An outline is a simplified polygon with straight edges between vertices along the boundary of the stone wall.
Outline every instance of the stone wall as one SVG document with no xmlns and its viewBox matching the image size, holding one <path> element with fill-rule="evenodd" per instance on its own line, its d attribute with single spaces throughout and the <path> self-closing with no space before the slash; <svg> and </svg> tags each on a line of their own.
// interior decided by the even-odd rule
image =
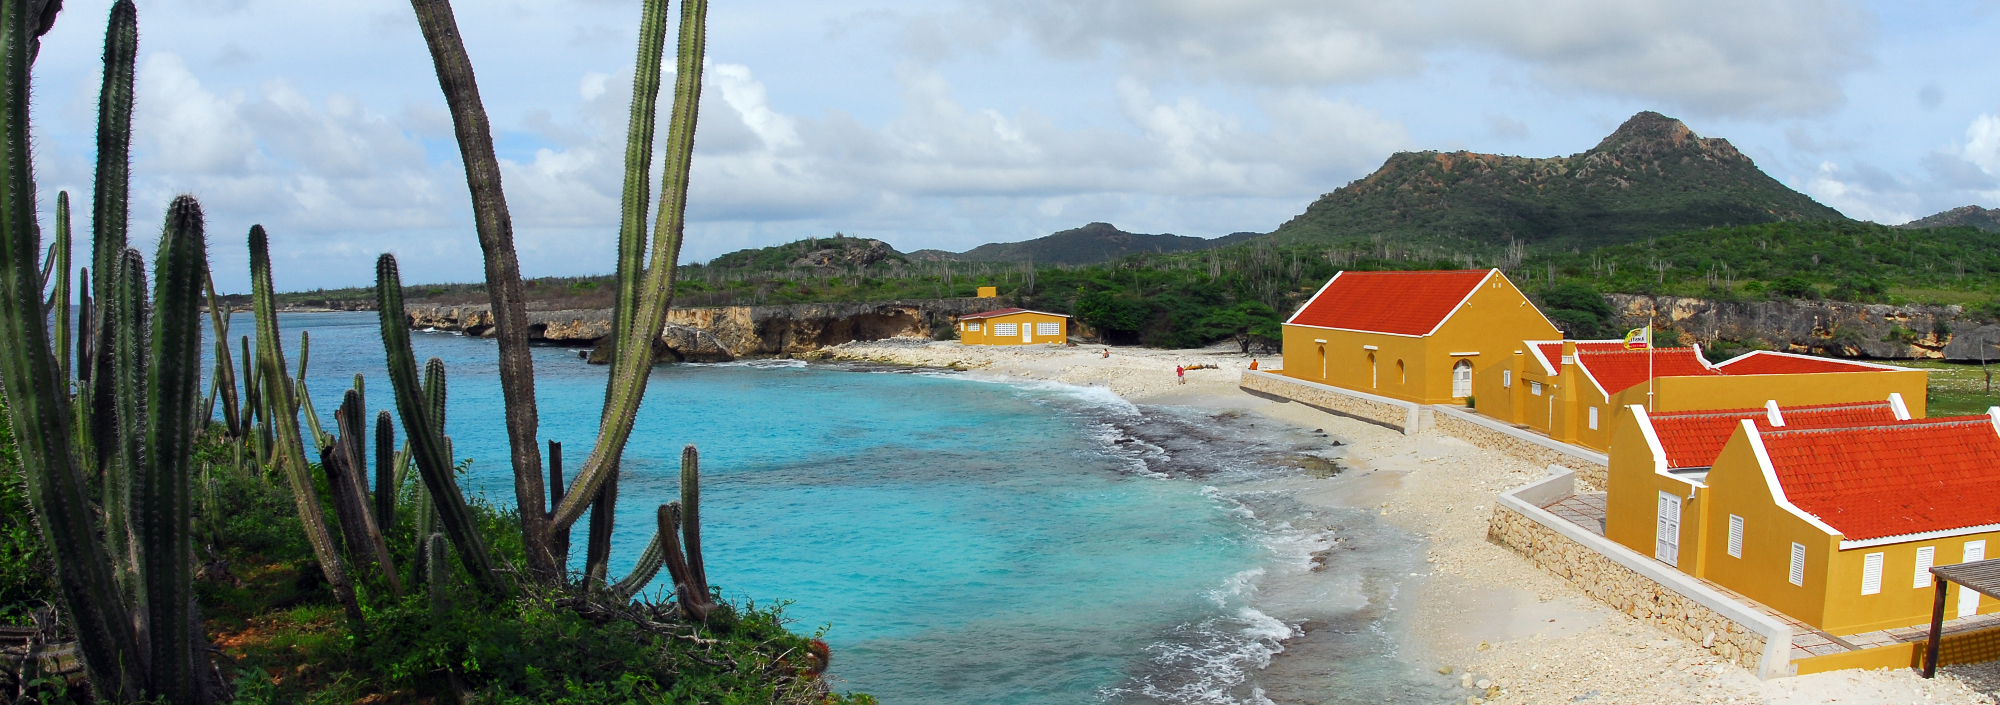
<svg viewBox="0 0 2000 705">
<path fill-rule="evenodd" d="M 1535 464 L 1545 466 L 1552 465 L 1575 471 L 1578 483 L 1593 491 L 1603 491 L 1608 478 L 1608 461 L 1596 458 L 1589 458 L 1553 447 L 1556 442 L 1534 436 L 1531 432 L 1515 429 L 1510 432 L 1486 426 L 1447 410 L 1434 411 L 1432 423 L 1438 432 L 1460 438 L 1479 448 L 1499 451 Z"/>
<path fill-rule="evenodd" d="M 1334 413 L 1352 417 L 1389 427 L 1411 435 L 1420 430 L 1424 416 L 1417 404 L 1397 401 L 1322 384 L 1297 380 L 1274 373 L 1259 371 L 1245 371 L 1239 386 L 1245 390 L 1288 399 Z"/>
<path fill-rule="evenodd" d="M 1766 637 L 1649 578 L 1628 569 L 1505 506 L 1496 507 L 1489 529 L 1489 540 L 1523 555 L 1538 567 L 1567 580 L 1589 596 L 1650 625 L 1702 646 L 1717 656 L 1756 673 L 1764 656 Z"/>
</svg>

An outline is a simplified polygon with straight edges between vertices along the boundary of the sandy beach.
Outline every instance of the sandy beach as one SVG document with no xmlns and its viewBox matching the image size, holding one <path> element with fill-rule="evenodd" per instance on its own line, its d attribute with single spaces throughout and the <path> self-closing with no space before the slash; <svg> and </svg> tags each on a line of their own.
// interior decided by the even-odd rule
<svg viewBox="0 0 2000 705">
<path fill-rule="evenodd" d="M 1928 682 L 1913 671 L 1842 671 L 1767 681 L 1586 597 L 1566 582 L 1532 567 L 1517 555 L 1485 540 L 1496 494 L 1541 475 L 1543 468 L 1433 432 L 1411 435 L 1293 403 L 1277 402 L 1240 391 L 1237 381 L 1252 359 L 1229 346 L 1173 351 L 1125 347 L 1083 346 L 972 347 L 917 338 L 840 345 L 823 351 L 827 359 L 975 370 L 986 374 L 1103 387 L 1135 403 L 1243 410 L 1307 429 L 1322 429 L 1341 445 L 1348 473 L 1369 472 L 1369 483 L 1303 477 L 1290 484 L 1300 501 L 1323 507 L 1368 507 L 1427 542 L 1430 574 L 1421 576 L 1415 614 L 1406 619 L 1405 655 L 1456 680 L 1466 703 L 1872 703 L 2000 703 L 2000 662 L 1948 668 Z M 1312 674 L 1331 671 L 1335 655 L 1315 652 L 1308 636 L 1293 640 L 1266 670 L 1285 674 L 1288 684 L 1312 684 Z M 1294 687 L 1266 694 L 1276 703 L 1345 702 L 1326 688 Z M 1185 384 L 1176 383 L 1175 366 L 1216 365 L 1217 369 L 1189 370 Z M 1274 356 L 1259 358 L 1265 369 L 1276 365 Z"/>
</svg>

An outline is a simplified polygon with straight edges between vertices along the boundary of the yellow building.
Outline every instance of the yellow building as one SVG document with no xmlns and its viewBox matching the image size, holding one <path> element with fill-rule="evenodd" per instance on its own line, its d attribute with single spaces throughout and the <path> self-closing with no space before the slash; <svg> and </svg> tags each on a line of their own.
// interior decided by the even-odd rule
<svg viewBox="0 0 2000 705">
<path fill-rule="evenodd" d="M 1068 338 L 1068 316 L 1016 308 L 1007 308 L 961 316 L 958 323 L 959 342 L 969 345 L 1019 345 L 1039 343 L 1065 343 Z"/>
<path fill-rule="evenodd" d="M 1486 270 L 1339 273 L 1283 325 L 1283 375 L 1417 403 L 1456 403 L 1473 394 L 1473 380 L 1485 370 L 1507 363 L 1523 338 L 1560 337 L 1560 333 L 1498 269 Z"/>
<path fill-rule="evenodd" d="M 1607 535 L 1685 571 L 1716 583 L 1830 634 L 1845 635 L 1924 624 L 1929 618 L 1934 593 L 1928 567 L 1985 559 L 1987 543 L 2000 538 L 2000 408 L 1981 416 L 1917 420 L 1881 419 L 1885 404 L 1820 412 L 1832 426 L 1799 426 L 1813 411 L 1782 409 L 1738 419 L 1705 473 L 1682 467 L 1676 484 L 1658 481 L 1701 453 L 1675 459 L 1677 442 L 1669 434 L 1651 440 L 1655 462 L 1667 466 L 1664 473 L 1654 472 L 1652 542 L 1637 537 L 1629 501 L 1607 509 Z M 1960 588 L 1947 607 L 1947 618 L 2000 611 L 2000 603 Z M 1630 432 L 1658 431 L 1670 413 L 1648 419 L 1643 409 L 1634 409 L 1613 458 L 1625 453 Z M 1631 480 L 1638 470 L 1623 466 L 1615 472 Z M 1647 490 L 1631 482 L 1633 492 Z"/>
<path fill-rule="evenodd" d="M 1774 352 L 1752 352 L 1713 366 L 1704 359 L 1699 347 L 1648 348 L 1642 343 L 1633 348 L 1614 340 L 1528 340 L 1514 346 L 1504 363 L 1489 366 L 1474 380 L 1478 412 L 1509 423 L 1524 425 L 1557 440 L 1601 451 L 1612 450 L 1612 414 L 1634 404 L 1659 412 L 1760 407 L 1770 400 L 1787 407 L 1884 400 L 1895 394 L 1907 402 L 1914 418 L 1924 417 L 1928 374 L 1922 370 Z"/>
</svg>

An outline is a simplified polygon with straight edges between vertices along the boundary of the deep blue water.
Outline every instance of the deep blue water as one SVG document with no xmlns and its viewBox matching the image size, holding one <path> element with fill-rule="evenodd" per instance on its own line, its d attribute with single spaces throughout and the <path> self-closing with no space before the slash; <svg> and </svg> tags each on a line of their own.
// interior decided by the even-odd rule
<svg viewBox="0 0 2000 705">
<path fill-rule="evenodd" d="M 710 579 L 732 600 L 786 601 L 797 632 L 827 631 L 837 686 L 904 703 L 1264 702 L 1258 670 L 1307 621 L 1320 620 L 1369 657 L 1329 677 L 1343 682 L 1333 702 L 1405 701 L 1427 682 L 1400 665 L 1389 631 L 1397 577 L 1416 560 L 1406 538 L 1373 522 L 1365 510 L 1337 516 L 1305 510 L 1263 485 L 1292 473 L 1271 460 L 1308 445 L 1294 432 L 1225 414 L 1129 404 L 1101 389 L 996 382 L 970 375 L 765 361 L 656 367 L 623 467 L 612 572 L 626 571 L 652 533 L 654 507 L 677 496 L 679 450 L 691 442 L 702 451 L 704 543 Z M 443 358 L 449 369 L 448 432 L 460 457 L 474 460 L 466 488 L 505 508 L 513 501 L 493 343 L 451 334 L 415 333 L 417 356 Z M 287 354 L 296 367 L 300 332 L 313 336 L 307 383 L 325 421 L 357 372 L 365 377 L 369 409 L 393 409 L 373 313 L 281 315 Z M 580 466 L 594 435 L 608 367 L 585 365 L 571 348 L 535 349 L 541 437 L 563 441 L 567 468 Z M 1377 545 L 1348 559 L 1352 579 L 1307 579 L 1307 554 L 1332 545 L 1337 531 L 1349 547 Z M 248 315 L 237 315 L 231 335 L 253 334 Z"/>
</svg>

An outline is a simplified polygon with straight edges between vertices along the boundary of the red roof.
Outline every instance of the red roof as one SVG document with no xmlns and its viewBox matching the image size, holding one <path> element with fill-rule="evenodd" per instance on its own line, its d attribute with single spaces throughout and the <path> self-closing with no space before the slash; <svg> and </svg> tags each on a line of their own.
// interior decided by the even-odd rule
<svg viewBox="0 0 2000 705">
<path fill-rule="evenodd" d="M 1691 376 L 1710 376 L 1723 374 L 1707 366 L 1696 348 L 1669 348 L 1625 350 L 1621 347 L 1613 349 L 1579 349 L 1577 361 L 1602 388 L 1606 394 L 1615 394 L 1656 377 Z"/>
<path fill-rule="evenodd" d="M 1562 342 L 1557 342 L 1533 344 L 1552 369 L 1560 371 Z M 1617 341 L 1574 341 L 1579 352 L 1594 352 L 1624 350 L 1624 343 Z"/>
<path fill-rule="evenodd" d="M 1884 371 L 1884 366 L 1838 361 L 1825 358 L 1761 351 L 1754 351 L 1716 365 L 1718 370 L 1730 375 L 1795 374 L 1855 372 Z"/>
<path fill-rule="evenodd" d="M 1338 274 L 1310 301 L 1286 323 L 1325 328 L 1415 336 L 1429 335 L 1453 313 L 1494 270 L 1457 270 L 1447 271 L 1371 272 L 1344 271 Z"/>
<path fill-rule="evenodd" d="M 1031 313 L 1068 318 L 1065 314 L 1048 313 L 1019 308 L 1009 308 L 971 314 L 959 317 L 959 320 L 967 320 L 991 318 L 1021 313 Z"/>
<path fill-rule="evenodd" d="M 1649 419 L 1664 452 L 1669 468 L 1711 467 L 1730 437 L 1745 419 L 1753 420 L 1761 430 L 1772 430 L 1765 408 L 1686 412 L 1649 413 Z M 1895 413 L 1887 401 L 1780 408 L 1780 414 L 1785 423 L 1784 429 L 1863 425 L 1896 421 Z"/>
<path fill-rule="evenodd" d="M 1865 427 L 1780 430 L 1760 434 L 1777 479 L 1791 503 L 1840 532 L 1848 540 L 1863 540 L 2000 523 L 2000 437 L 1988 416 L 1906 421 Z"/>
</svg>

